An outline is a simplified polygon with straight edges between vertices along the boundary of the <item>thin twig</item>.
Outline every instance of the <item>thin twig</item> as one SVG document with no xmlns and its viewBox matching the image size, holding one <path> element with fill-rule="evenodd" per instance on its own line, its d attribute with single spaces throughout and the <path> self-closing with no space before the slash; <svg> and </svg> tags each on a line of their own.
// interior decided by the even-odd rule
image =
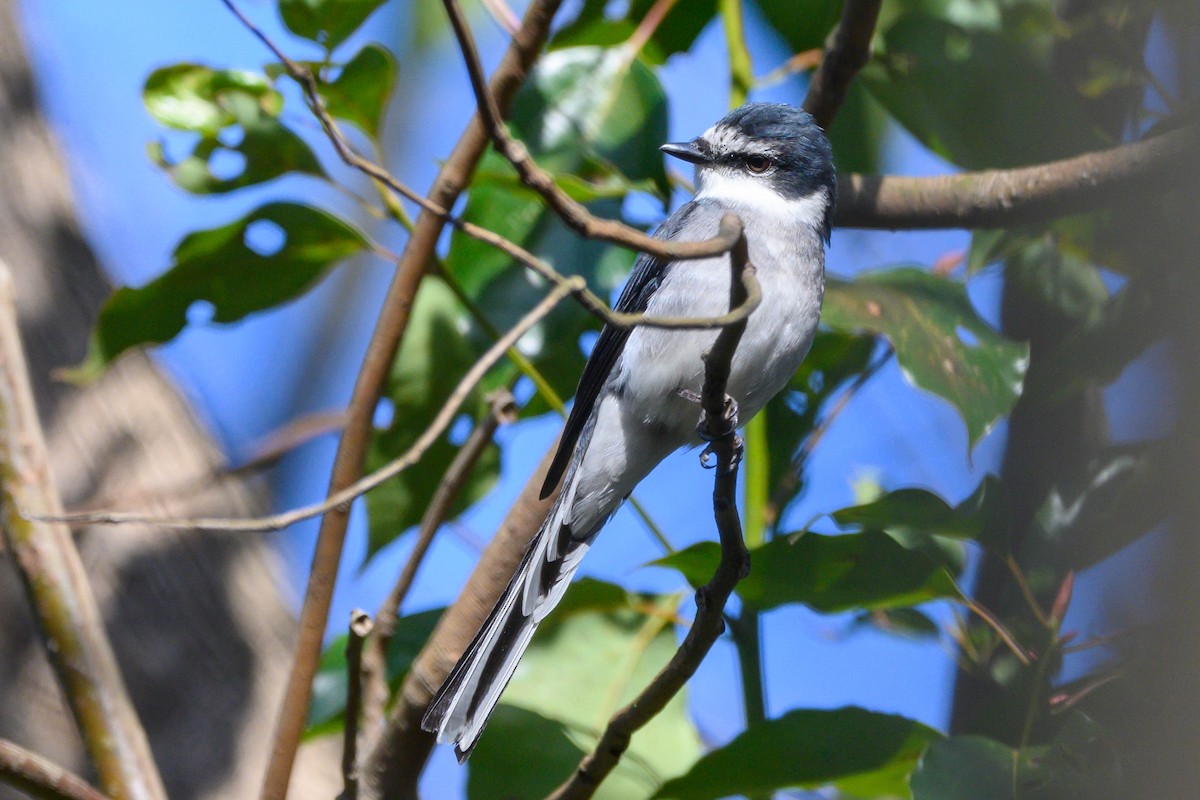
<svg viewBox="0 0 1200 800">
<path fill-rule="evenodd" d="M 827 130 L 841 106 L 853 79 L 870 58 L 870 47 L 882 0 L 845 0 L 840 20 L 827 39 L 825 56 L 812 77 L 803 108 L 812 114 L 819 126 Z"/>
<path fill-rule="evenodd" d="M 420 285 L 444 227 L 444 218 L 427 211 L 420 213 L 397 264 L 351 394 L 347 426 L 339 440 L 330 479 L 330 495 L 346 487 L 360 478 L 372 429 L 373 415 L 407 327 Z M 261 800 L 285 800 L 310 701 L 311 687 L 317 668 L 349 520 L 348 510 L 338 509 L 322 518 L 300 615 L 295 652 L 284 693 L 267 768 L 260 793 Z M 545 44 L 560 0 L 532 0 L 494 75 L 490 90 L 502 109 L 510 103 Z M 483 157 L 488 142 L 477 116 L 470 122 L 441 167 L 428 195 L 428 202 L 443 209 L 452 208 Z M 269 48 L 270 44 L 227 0 L 223 0 Z"/>
<path fill-rule="evenodd" d="M 512 164 L 524 184 L 540 194 L 550 207 L 568 227 L 586 238 L 602 240 L 663 259 L 674 260 L 710 257 L 728 252 L 732 243 L 728 238 L 718 236 L 706 241 L 694 242 L 667 241 L 649 236 L 618 221 L 595 217 L 580 203 L 569 196 L 558 186 L 553 177 L 538 166 L 524 145 L 510 135 L 497 109 L 495 99 L 488 87 L 473 36 L 456 0 L 442 0 L 457 38 L 476 98 L 479 114 L 495 149 Z"/>
<path fill-rule="evenodd" d="M 701 401 L 704 410 L 701 423 L 715 439 L 710 445 L 717 458 L 713 498 L 714 514 L 721 541 L 721 560 L 711 580 L 696 592 L 697 611 L 693 624 L 673 657 L 638 696 L 611 718 L 592 752 L 586 755 L 569 778 L 548 797 L 552 800 L 577 800 L 591 797 L 628 748 L 632 735 L 655 717 L 689 680 L 724 629 L 724 608 L 737 583 L 749 572 L 749 555 L 744 543 L 736 503 L 737 470 L 735 452 L 738 445 L 731 403 L 725 391 L 732 360 L 744 328 L 744 323 L 723 329 L 712 348 L 704 357 L 705 377 Z M 745 238 L 741 237 L 731 252 L 733 267 L 730 304 L 735 307 L 741 300 L 742 284 L 738 272 L 753 269 L 748 260 Z"/>
<path fill-rule="evenodd" d="M 101 613 L 70 531 L 62 524 L 34 523 L 20 516 L 19 508 L 32 506 L 60 513 L 62 504 L 52 478 L 46 448 L 35 405 L 18 328 L 12 277 L 6 265 L 0 263 L 0 535 L 19 575 L 40 630 L 48 659 L 54 668 L 104 791 L 118 800 L 159 800 L 166 796 L 143 729 L 131 703 L 103 623 Z"/>
<path fill-rule="evenodd" d="M 1009 228 L 1103 208 L 1145 192 L 1156 192 L 1195 180 L 1197 156 L 1200 151 L 1200 132 L 1194 124 L 1137 142 L 1029 167 L 964 173 L 932 177 L 873 176 L 851 175 L 840 177 L 834 223 L 843 227 L 882 229 Z"/>
<path fill-rule="evenodd" d="M 356 609 L 351 612 L 346 650 L 347 691 L 344 719 L 342 769 L 344 788 L 339 800 L 357 800 L 359 779 L 358 758 L 359 721 L 363 706 L 362 697 L 362 659 L 364 642 L 374 628 L 370 616 L 360 609 Z"/>
<path fill-rule="evenodd" d="M 280 530 L 300 521 L 320 515 L 334 509 L 347 508 L 352 501 L 417 463 L 450 425 L 471 393 L 493 365 L 531 328 L 540 321 L 561 301 L 584 281 L 576 275 L 565 284 L 554 289 L 478 359 L 464 375 L 430 424 L 408 450 L 382 467 L 318 503 L 264 517 L 240 519 L 198 517 L 194 518 L 161 517 L 141 512 L 83 512 L 68 514 L 47 514 L 25 511 L 24 518 L 39 521 L 51 519 L 73 523 L 100 524 L 149 524 L 171 529 L 197 529 L 244 532 L 256 532 Z"/>
<path fill-rule="evenodd" d="M 0 739 L 0 784 L 6 784 L 39 800 L 111 800 L 107 796 L 73 773 L 41 756 L 27 750 L 8 740 Z"/>
<path fill-rule="evenodd" d="M 364 670 L 367 681 L 367 697 L 364 706 L 364 728 L 374 737 L 382 723 L 389 694 L 387 681 L 386 648 L 396 629 L 401 608 L 435 535 L 446 519 L 480 458 L 492 442 L 499 425 L 515 421 L 517 404 L 508 390 L 500 390 L 490 395 L 488 411 L 476 425 L 445 472 L 421 520 L 413 548 L 394 585 L 376 614 L 375 632 L 364 654 Z"/>
</svg>

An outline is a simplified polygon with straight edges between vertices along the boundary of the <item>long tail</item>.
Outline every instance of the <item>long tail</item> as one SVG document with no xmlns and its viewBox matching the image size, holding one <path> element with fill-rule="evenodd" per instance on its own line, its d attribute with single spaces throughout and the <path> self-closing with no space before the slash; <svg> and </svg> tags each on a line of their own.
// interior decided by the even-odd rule
<svg viewBox="0 0 1200 800">
<path fill-rule="evenodd" d="M 493 610 L 438 692 L 422 720 L 422 728 L 437 735 L 438 743 L 453 743 L 460 764 L 468 758 L 539 624 L 560 600 L 595 535 L 611 513 L 584 526 L 586 530 L 573 530 L 567 516 L 573 505 L 578 482 L 575 469 L 571 469 L 566 477 L 565 485 L 543 525 L 528 547 L 518 569 Z"/>
</svg>

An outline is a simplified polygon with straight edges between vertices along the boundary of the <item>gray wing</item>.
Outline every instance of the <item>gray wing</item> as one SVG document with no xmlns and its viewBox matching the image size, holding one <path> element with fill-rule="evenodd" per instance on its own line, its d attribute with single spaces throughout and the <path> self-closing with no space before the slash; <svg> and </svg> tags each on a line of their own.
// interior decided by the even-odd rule
<svg viewBox="0 0 1200 800">
<path fill-rule="evenodd" d="M 568 466 L 585 425 L 632 331 L 605 324 L 584 368 L 577 390 L 574 403 L 541 491 L 541 498 L 547 497 L 559 483 Z M 637 260 L 615 306 L 615 310 L 626 313 L 641 313 L 645 311 L 651 298 L 664 279 L 673 264 L 642 254 Z M 680 238 L 680 234 L 693 226 L 698 220 L 697 212 L 709 204 L 691 201 L 681 207 L 664 222 L 654 234 L 655 238 L 668 241 Z"/>
</svg>

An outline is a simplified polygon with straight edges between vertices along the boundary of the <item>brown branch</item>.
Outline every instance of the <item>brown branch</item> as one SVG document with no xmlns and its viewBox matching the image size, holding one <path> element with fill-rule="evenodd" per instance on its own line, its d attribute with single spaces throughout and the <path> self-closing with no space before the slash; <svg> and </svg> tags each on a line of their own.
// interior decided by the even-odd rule
<svg viewBox="0 0 1200 800">
<path fill-rule="evenodd" d="M 1153 191 L 1195 179 L 1197 156 L 1200 152 L 1200 131 L 1192 125 L 1141 141 L 1035 166 L 934 177 L 871 176 L 849 175 L 839 180 L 835 224 L 844 227 L 887 229 L 916 229 L 1012 227 L 1100 209 L 1129 198 L 1131 193 Z"/>
<path fill-rule="evenodd" d="M 734 354 L 745 326 L 741 324 L 723 329 L 709 352 L 704 355 L 705 377 L 701 400 L 703 411 L 700 425 L 714 438 L 709 447 L 717 456 L 713 498 L 714 514 L 721 542 L 721 559 L 711 580 L 696 592 L 697 611 L 692 625 L 674 656 L 639 695 L 611 718 L 592 752 L 584 757 L 570 778 L 549 795 L 549 800 L 580 800 L 591 797 L 628 748 L 632 734 L 650 722 L 685 685 L 724 630 L 724 608 L 737 583 L 748 574 L 750 563 L 736 506 L 738 440 L 732 402 L 725 390 Z M 741 302 L 742 284 L 740 273 L 751 269 L 744 236 L 731 252 L 732 275 L 730 296 L 731 308 Z"/>
<path fill-rule="evenodd" d="M 542 500 L 540 491 L 554 453 L 553 445 L 545 455 L 485 549 L 456 601 L 445 611 L 431 636 L 415 660 L 396 697 L 385 730 L 370 747 L 363 764 L 364 789 L 370 798 L 416 798 L 418 777 L 434 743 L 434 737 L 421 729 L 420 722 L 434 694 L 474 636 L 515 571 L 529 541 L 545 519 L 557 492 Z"/>
<path fill-rule="evenodd" d="M 870 59 L 870 47 L 882 0 L 845 0 L 840 20 L 828 38 L 823 59 L 812 76 L 803 108 L 811 114 L 822 129 L 828 130 L 843 102 L 852 80 Z"/>
<path fill-rule="evenodd" d="M 34 523 L 21 517 L 18 509 L 31 506 L 61 512 L 61 500 L 54 485 L 18 330 L 12 279 L 6 265 L 0 264 L 0 533 L 23 584 L 46 649 L 105 792 L 119 800 L 166 798 L 143 730 L 130 701 L 104 627 L 102 616 L 69 530 L 62 524 Z"/>
<path fill-rule="evenodd" d="M 478 359 L 460 380 L 430 424 L 408 450 L 384 466 L 331 495 L 319 503 L 264 517 L 244 519 L 210 518 L 168 518 L 137 512 L 113 512 L 45 513 L 23 510 L 25 519 L 40 521 L 47 519 L 77 523 L 100 524 L 151 524 L 167 528 L 254 532 L 280 530 L 300 521 L 334 510 L 343 511 L 352 501 L 416 464 L 451 424 L 471 393 L 487 373 L 524 334 L 547 315 L 560 302 L 584 281 L 582 277 L 576 275 L 565 284 L 554 289 Z"/>
<path fill-rule="evenodd" d="M 39 800 L 110 800 L 107 796 L 73 773 L 54 763 L 7 740 L 0 739 L 0 784 L 6 784 Z"/>
<path fill-rule="evenodd" d="M 552 176 L 538 166 L 524 145 L 510 135 L 496 107 L 496 101 L 487 85 L 480 57 L 469 27 L 456 0 L 442 0 L 457 38 L 476 98 L 479 114 L 496 150 L 512 164 L 524 184 L 539 193 L 551 208 L 572 230 L 587 238 L 601 240 L 667 260 L 675 260 L 708 257 L 727 253 L 733 243 L 719 235 L 707 241 L 695 242 L 666 241 L 649 236 L 616 220 L 597 218 L 560 188 Z M 636 55 L 636 50 L 631 50 L 631 58 Z"/>
<path fill-rule="evenodd" d="M 342 769 L 344 788 L 339 800 L 357 800 L 359 779 L 357 754 L 359 733 L 359 719 L 363 709 L 362 690 L 364 642 L 374 627 L 370 617 L 359 608 L 351 612 L 346 650 L 347 691 L 344 719 Z"/>
<path fill-rule="evenodd" d="M 477 424 L 448 467 L 421 520 L 413 548 L 394 586 L 376 614 L 375 636 L 368 643 L 363 662 L 367 685 L 367 698 L 364 704 L 364 727 L 373 735 L 380 729 L 389 696 L 386 663 L 386 648 L 396 629 L 401 607 L 415 579 L 416 574 L 438 530 L 447 517 L 479 459 L 490 445 L 499 426 L 516 420 L 516 406 L 512 394 L 505 389 L 490 395 L 488 412 Z"/>
</svg>

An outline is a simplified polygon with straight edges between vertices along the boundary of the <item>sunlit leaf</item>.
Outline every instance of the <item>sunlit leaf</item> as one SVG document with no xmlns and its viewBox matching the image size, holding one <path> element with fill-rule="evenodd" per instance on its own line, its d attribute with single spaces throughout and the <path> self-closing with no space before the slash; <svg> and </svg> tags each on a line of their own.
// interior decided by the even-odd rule
<svg viewBox="0 0 1200 800">
<path fill-rule="evenodd" d="M 1077 95 L 1065 88 L 1030 58 L 1026 50 L 998 33 L 962 27 L 918 12 L 902 16 L 883 35 L 885 46 L 860 77 L 878 101 L 917 138 L 943 157 L 964 168 L 1012 167 L 1048 161 L 1111 145 L 1093 126 Z"/>
<path fill-rule="evenodd" d="M 357 30 L 378 7 L 383 4 L 384 0 L 278 0 L 280 15 L 284 24 L 292 33 L 323 45 L 330 52 Z"/>
<path fill-rule="evenodd" d="M 830 710 L 793 710 L 780 717 L 750 727 L 725 746 L 706 754 L 684 775 L 663 785 L 653 797 L 665 800 L 714 800 L 735 795 L 764 796 L 781 789 L 831 786 L 856 797 L 908 796 L 908 777 L 930 743 L 941 739 L 936 731 L 913 720 L 852 707 Z"/>
<path fill-rule="evenodd" d="M 759 609 L 766 610 L 790 603 L 802 603 L 818 611 L 831 613 L 855 609 L 876 609 L 909 606 L 940 598 L 958 598 L 962 596 L 952 577 L 942 565 L 920 552 L 907 549 L 885 534 L 875 531 L 829 536 L 809 532 L 797 537 L 781 537 L 751 551 L 751 572 L 738 584 L 737 593 L 748 603 Z M 720 546 L 713 542 L 702 542 L 651 563 L 676 569 L 695 587 L 706 583 L 714 572 L 720 557 Z"/>
<path fill-rule="evenodd" d="M 163 143 L 150 143 L 148 150 L 151 160 L 166 171 L 181 188 L 197 194 L 222 193 L 271 180 L 293 171 L 323 177 L 324 171 L 306 143 L 278 120 L 283 98 L 270 85 L 266 75 L 236 70 L 215 70 L 196 64 L 180 64 L 154 71 L 147 80 L 142 94 L 146 107 L 160 123 L 176 129 L 193 131 L 200 136 L 188 155 L 176 161 L 168 157 Z"/>
<path fill-rule="evenodd" d="M 344 65 L 335 80 L 320 85 L 320 93 L 325 101 L 327 110 L 334 116 L 349 121 L 374 138 L 378 136 L 381 122 L 395 79 L 397 69 L 395 59 L 389 50 L 377 44 L 369 44 Z"/>
<path fill-rule="evenodd" d="M 96 373 L 129 347 L 167 342 L 187 325 L 189 309 L 197 302 L 211 303 L 212 322 L 229 323 L 297 297 L 337 262 L 362 251 L 368 245 L 360 232 L 337 217 L 312 207 L 291 203 L 269 203 L 229 225 L 188 234 L 175 249 L 172 265 L 163 275 L 141 288 L 119 288 L 101 310 L 92 339 L 87 363 L 78 378 Z"/>
<path fill-rule="evenodd" d="M 472 800 L 546 796 L 577 764 L 582 754 L 592 750 L 608 718 L 640 691 L 676 651 L 674 617 L 679 598 L 629 595 L 618 587 L 584 579 L 569 590 L 563 603 L 543 624 L 510 683 L 469 764 L 468 795 Z M 685 693 L 680 693 L 634 739 L 615 770 L 603 782 L 595 797 L 616 800 L 649 796 L 661 782 L 690 768 L 702 751 L 699 739 L 687 715 Z M 621 606 L 614 608 L 613 600 L 622 597 Z"/>
<path fill-rule="evenodd" d="M 383 394 L 391 405 L 391 420 L 375 430 L 367 451 L 366 470 L 375 470 L 406 451 L 429 426 L 461 378 L 480 354 L 479 339 L 464 309 L 443 282 L 433 277 L 423 280 L 403 341 Z M 445 434 L 430 448 L 417 468 L 407 470 L 367 495 L 369 523 L 368 558 L 420 520 L 457 450 Z M 496 481 L 499 465 L 498 449 L 488 446 L 473 470 L 453 509 L 456 514 L 484 495 Z M 464 414 L 475 416 L 483 409 L 482 390 L 475 390 L 464 407 Z"/>
<path fill-rule="evenodd" d="M 601 0 L 587 0 L 583 5 L 577 17 L 557 32 L 551 41 L 551 49 L 592 45 L 609 47 L 628 41 L 654 4 L 653 0 L 632 0 L 620 16 L 610 17 L 604 13 L 609 4 Z M 716 0 L 690 0 L 673 5 L 654 29 L 641 53 L 650 63 L 661 64 L 671 55 L 688 50 L 704 27 L 715 17 Z"/>
<path fill-rule="evenodd" d="M 1028 361 L 1028 346 L 1004 338 L 977 315 L 961 283 L 915 268 L 901 268 L 862 274 L 854 281 L 828 279 L 822 322 L 837 330 L 870 332 L 885 335 L 891 342 L 904 375 L 912 383 L 949 401 L 965 421 L 972 446 L 1003 416 L 1009 412 L 1020 393 Z"/>
<path fill-rule="evenodd" d="M 341 731 L 344 722 L 348 678 L 345 653 L 348 637 L 344 634 L 337 637 L 325 648 L 314 681 L 305 734 L 306 739 Z M 401 618 L 385 651 L 388 683 L 394 689 L 407 673 L 416 657 L 428 639 L 441 616 L 443 609 L 435 609 Z"/>
</svg>

